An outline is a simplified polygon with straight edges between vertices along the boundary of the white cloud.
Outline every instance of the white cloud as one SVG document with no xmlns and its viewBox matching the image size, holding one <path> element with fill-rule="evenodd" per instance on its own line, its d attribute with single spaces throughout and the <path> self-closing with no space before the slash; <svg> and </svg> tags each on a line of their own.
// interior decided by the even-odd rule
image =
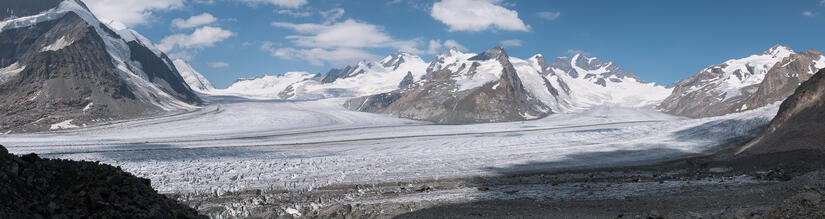
<svg viewBox="0 0 825 219">
<path fill-rule="evenodd" d="M 454 48 L 460 51 L 466 51 L 467 49 L 467 48 L 460 44 L 456 41 L 452 40 L 448 40 L 444 42 L 444 46 L 448 48 Z"/>
<path fill-rule="evenodd" d="M 229 66 L 229 64 L 225 62 L 207 62 L 206 64 L 211 67 L 214 68 L 224 68 Z"/>
<path fill-rule="evenodd" d="M 442 43 L 442 41 L 440 40 L 430 40 L 428 44 L 428 48 L 426 52 L 420 52 L 418 53 L 436 54 L 441 52 L 442 50 L 447 49 L 454 48 L 460 51 L 467 51 L 466 47 L 465 47 L 454 40 L 447 40 Z"/>
<path fill-rule="evenodd" d="M 179 29 L 186 29 L 193 28 L 213 23 L 217 21 L 215 17 L 208 13 L 204 13 L 202 14 L 193 16 L 185 20 L 180 18 L 174 19 L 171 24 L 175 27 Z"/>
<path fill-rule="evenodd" d="M 581 50 L 573 49 L 569 49 L 565 52 L 569 55 L 573 55 L 580 54 L 586 56 L 590 56 L 591 54 L 591 53 Z"/>
<path fill-rule="evenodd" d="M 413 41 L 400 41 L 394 39 L 384 32 L 383 28 L 378 26 L 350 19 L 342 22 L 328 25 L 324 24 L 316 24 L 312 23 L 300 24 L 281 22 L 273 22 L 272 26 L 291 29 L 305 35 L 292 35 L 285 37 L 295 44 L 302 47 L 325 48 L 343 47 L 352 48 L 371 48 L 390 47 L 400 49 L 416 47 L 417 42 Z"/>
<path fill-rule="evenodd" d="M 267 51 L 273 56 L 279 57 L 287 60 L 296 59 L 306 60 L 311 64 L 321 66 L 327 63 L 338 65 L 350 64 L 362 60 L 373 60 L 379 57 L 361 49 L 351 48 L 338 48 L 332 49 L 314 48 L 308 49 L 284 48 L 275 48 L 276 44 L 271 42 L 265 42 L 261 47 L 262 50 Z"/>
<path fill-rule="evenodd" d="M 825 6 L 825 0 L 821 0 L 820 3 L 820 5 Z"/>
<path fill-rule="evenodd" d="M 342 17 L 345 12 L 345 10 L 340 8 L 335 8 L 333 9 L 319 12 L 324 19 L 324 24 L 330 24 L 335 22 Z"/>
<path fill-rule="evenodd" d="M 346 12 L 342 9 L 337 8 L 327 11 L 319 12 L 323 18 L 322 23 L 306 23 L 272 22 L 271 26 L 293 30 L 296 34 L 285 36 L 291 45 L 286 46 L 267 41 L 261 46 L 261 50 L 269 52 L 273 56 L 285 59 L 294 59 L 305 60 L 315 65 L 334 64 L 350 64 L 355 61 L 376 59 L 377 57 L 368 50 L 378 48 L 391 48 L 399 51 L 417 54 L 425 53 L 434 54 L 445 46 L 465 48 L 453 40 L 442 41 L 438 40 L 425 41 L 421 39 L 401 40 L 393 38 L 385 31 L 383 27 L 352 19 L 347 19 L 343 21 L 337 21 Z M 423 45 L 423 50 L 419 48 Z"/>
<path fill-rule="evenodd" d="M 169 52 L 176 48 L 188 49 L 197 48 L 210 47 L 217 43 L 235 35 L 233 32 L 217 27 L 205 26 L 207 27 L 200 27 L 190 34 L 177 34 L 165 37 L 157 47 L 164 51 Z"/>
<path fill-rule="evenodd" d="M 802 14 L 805 16 L 809 17 L 813 17 L 816 15 L 812 12 L 808 11 L 804 11 Z"/>
<path fill-rule="evenodd" d="M 308 17 L 312 15 L 312 12 L 306 11 L 300 11 L 283 9 L 282 10 L 278 10 L 275 12 L 282 15 L 286 15 L 298 18 L 301 17 Z"/>
<path fill-rule="evenodd" d="M 177 52 L 167 53 L 168 56 L 173 59 L 182 59 L 186 61 L 191 61 L 193 58 L 194 54 L 193 54 L 189 51 L 179 51 Z"/>
<path fill-rule="evenodd" d="M 506 48 L 509 47 L 521 47 L 522 45 L 522 41 L 520 40 L 514 39 L 510 39 L 512 40 L 505 40 L 500 42 L 501 46 Z"/>
<path fill-rule="evenodd" d="M 238 1 L 243 2 L 251 5 L 268 4 L 274 5 L 279 7 L 290 8 L 298 8 L 308 3 L 307 0 L 235 0 Z"/>
<path fill-rule="evenodd" d="M 124 24 L 130 26 L 145 24 L 149 23 L 153 10 L 171 10 L 183 7 L 184 0 L 82 0 L 98 18 L 106 20 L 113 20 Z"/>
<path fill-rule="evenodd" d="M 406 8 L 418 10 L 423 10 L 425 11 L 430 9 L 431 7 L 432 2 L 416 0 L 389 0 L 391 1 L 387 1 L 386 5 L 389 6 L 396 6 L 396 5 L 405 7 Z"/>
<path fill-rule="evenodd" d="M 543 12 L 538 12 L 537 15 L 540 18 L 547 20 L 556 20 L 562 14 L 559 12 L 553 12 L 545 11 Z"/>
<path fill-rule="evenodd" d="M 506 8 L 501 6 L 503 0 L 443 0 L 434 4 L 431 11 L 431 16 L 436 19 L 449 26 L 449 31 L 462 31 L 477 32 L 489 29 L 496 29 L 510 31 L 530 31 L 530 26 L 525 24 L 518 16 L 518 12 Z"/>
</svg>

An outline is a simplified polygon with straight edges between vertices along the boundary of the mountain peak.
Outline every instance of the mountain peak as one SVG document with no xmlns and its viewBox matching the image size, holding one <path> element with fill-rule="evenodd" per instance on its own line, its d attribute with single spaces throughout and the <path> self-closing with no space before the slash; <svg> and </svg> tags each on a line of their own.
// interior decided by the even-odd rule
<svg viewBox="0 0 825 219">
<path fill-rule="evenodd" d="M 499 46 L 496 46 L 484 52 L 469 59 L 470 60 L 485 60 L 496 59 L 502 56 L 507 56 L 507 55 L 503 48 Z"/>
<path fill-rule="evenodd" d="M 777 44 L 774 46 L 762 53 L 764 55 L 771 55 L 775 56 L 785 54 L 790 54 L 795 53 L 791 48 L 778 44 Z"/>
</svg>

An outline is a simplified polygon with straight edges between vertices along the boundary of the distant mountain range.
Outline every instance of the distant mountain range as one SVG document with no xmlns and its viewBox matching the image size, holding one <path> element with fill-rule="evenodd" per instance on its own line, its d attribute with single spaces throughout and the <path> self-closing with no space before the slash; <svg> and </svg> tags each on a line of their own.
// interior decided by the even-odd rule
<svg viewBox="0 0 825 219">
<path fill-rule="evenodd" d="M 655 108 L 667 113 L 694 118 L 724 115 L 762 107 L 786 99 L 799 85 L 825 66 L 825 57 L 818 51 L 795 52 L 790 48 L 778 45 L 762 53 L 705 68 L 692 77 L 679 81 L 671 88 L 647 82 L 615 63 L 579 54 L 568 57 L 556 57 L 551 62 L 541 53 L 526 59 L 510 57 L 504 49 L 495 47 L 479 54 L 450 49 L 427 62 L 412 53 L 397 53 L 376 61 L 365 61 L 321 74 L 297 72 L 239 80 L 226 89 L 217 89 L 202 75 L 182 60 L 172 61 L 148 40 L 136 32 L 114 22 L 104 23 L 96 19 L 83 3 L 77 0 L 34 0 L 23 2 L 0 2 L 3 19 L 0 26 L 0 131 L 36 131 L 65 129 L 106 121 L 144 116 L 171 111 L 196 109 L 201 102 L 200 95 L 234 95 L 258 99 L 313 100 L 331 98 L 346 98 L 345 108 L 358 111 L 390 114 L 395 116 L 446 124 L 516 121 L 538 119 L 554 113 L 567 113 L 598 106 Z"/>
<path fill-rule="evenodd" d="M 403 53 L 395 54 L 374 62 L 364 62 L 316 75 L 294 71 L 283 75 L 240 80 L 228 88 L 217 93 L 246 95 L 250 97 L 301 100 L 332 98 L 354 98 L 344 105 L 351 110 L 390 114 L 401 117 L 451 124 L 462 123 L 529 120 L 555 113 L 571 112 L 596 106 L 651 107 L 675 115 L 695 118 L 717 116 L 759 108 L 783 100 L 792 94 L 798 85 L 812 76 L 814 72 L 825 67 L 825 59 L 822 54 L 814 50 L 798 53 L 787 47 L 778 45 L 762 53 L 708 67 L 692 77 L 679 81 L 671 88 L 649 83 L 614 63 L 576 54 L 571 57 L 557 57 L 549 64 L 543 55 L 537 54 L 526 60 L 508 56 L 502 48 L 494 48 L 481 54 L 466 53 L 453 49 L 436 56 L 429 64 L 414 55 Z M 508 96 L 497 92 L 497 85 L 511 83 L 506 77 L 512 78 L 519 86 L 512 86 L 514 94 Z M 516 74 L 511 76 L 506 73 L 512 69 Z M 508 58 L 504 63 L 499 54 Z M 505 100 L 518 102 L 500 102 Z"/>
<path fill-rule="evenodd" d="M 80 0 L 29 0 L 25 1 L 1 1 L 0 8 L 6 9 L 1 13 L 0 32 L 0 132 L 24 132 L 65 129 L 107 121 L 151 115 L 159 112 L 194 109 L 202 102 L 179 74 L 172 61 L 144 37 L 134 31 L 114 23 L 101 23 Z"/>
<path fill-rule="evenodd" d="M 402 117 L 448 123 L 515 121 L 541 118 L 551 113 L 569 112 L 600 105 L 631 107 L 655 106 L 672 92 L 670 88 L 642 81 L 639 77 L 611 62 L 606 62 L 579 54 L 572 57 L 558 57 L 551 64 L 540 54 L 525 60 L 508 56 L 502 48 L 497 47 L 480 54 L 465 53 L 453 48 L 437 56 L 429 64 L 416 55 L 404 53 L 393 54 L 375 62 L 364 62 L 316 75 L 294 71 L 281 76 L 265 76 L 257 78 L 240 80 L 226 89 L 211 92 L 215 94 L 238 94 L 253 98 L 269 98 L 299 100 L 308 100 L 330 98 L 358 98 L 347 103 L 347 107 L 353 110 L 387 113 Z M 386 102 L 390 96 L 396 97 L 405 96 L 404 102 Z M 497 91 L 500 85 L 508 85 L 500 88 L 515 89 L 506 95 Z M 494 103 L 500 105 L 487 109 L 482 109 Z M 410 97 L 408 93 L 416 93 L 416 98 Z M 480 104 L 469 104 L 474 101 Z M 419 93 L 426 90 L 425 95 Z"/>
</svg>

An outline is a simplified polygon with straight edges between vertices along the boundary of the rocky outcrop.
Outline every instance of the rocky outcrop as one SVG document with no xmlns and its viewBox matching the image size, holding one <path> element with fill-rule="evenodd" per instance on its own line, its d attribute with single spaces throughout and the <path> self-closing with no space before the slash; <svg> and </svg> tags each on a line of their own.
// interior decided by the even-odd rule
<svg viewBox="0 0 825 219">
<path fill-rule="evenodd" d="M 823 137 L 825 134 L 825 109 L 825 70 L 821 70 L 808 80 L 802 83 L 791 96 L 786 99 L 782 104 L 777 115 L 763 133 L 751 142 L 739 149 L 738 153 L 751 154 L 759 154 L 780 152 L 798 150 L 825 150 L 825 141 Z"/>
<path fill-rule="evenodd" d="M 533 97 L 525 89 L 506 52 L 501 47 L 496 47 L 472 58 L 456 69 L 434 66 L 439 60 L 434 61 L 430 69 L 442 68 L 436 72 L 429 73 L 425 82 L 416 86 L 380 94 L 352 99 L 346 102 L 345 106 L 349 109 L 358 111 L 389 114 L 400 117 L 434 122 L 441 124 L 458 124 L 488 122 L 520 121 L 541 118 L 551 113 L 547 107 Z M 501 65 L 500 79 L 487 82 L 480 86 L 462 90 L 462 85 L 457 82 L 459 75 L 471 77 L 477 74 L 490 73 L 480 69 L 482 61 L 487 65 Z"/>
<path fill-rule="evenodd" d="M 332 69 L 320 78 L 320 82 L 325 84 L 334 82 L 335 81 L 341 78 L 345 78 L 350 76 L 351 75 L 355 74 L 356 67 L 348 66 L 344 67 L 346 68 L 340 69 Z"/>
<path fill-rule="evenodd" d="M 408 72 L 407 74 L 402 80 L 399 84 L 398 88 L 401 89 L 405 88 L 413 84 L 415 79 L 411 72 Z"/>
<path fill-rule="evenodd" d="M 200 215 L 193 209 L 157 193 L 150 185 L 150 180 L 136 177 L 116 167 L 93 162 L 42 159 L 32 153 L 21 157 L 9 154 L 5 148 L 0 145 L 0 218 L 207 218 Z"/>
<path fill-rule="evenodd" d="M 761 54 L 751 56 L 746 58 L 731 60 L 724 63 L 706 68 L 692 77 L 683 80 L 676 83 L 673 93 L 657 107 L 661 110 L 671 114 L 693 118 L 717 116 L 759 108 L 783 100 L 792 94 L 798 85 L 809 78 L 817 69 L 825 67 L 825 57 L 814 49 L 803 53 L 796 53 L 789 48 L 777 45 Z"/>
</svg>

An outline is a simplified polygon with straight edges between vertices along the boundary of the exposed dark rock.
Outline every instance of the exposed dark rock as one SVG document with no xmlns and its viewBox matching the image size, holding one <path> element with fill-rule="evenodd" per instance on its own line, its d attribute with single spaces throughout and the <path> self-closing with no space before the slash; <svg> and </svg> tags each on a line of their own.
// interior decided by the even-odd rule
<svg viewBox="0 0 825 219">
<path fill-rule="evenodd" d="M 26 68 L 0 85 L 0 130 L 35 131 L 47 129 L 49 125 L 72 119 L 77 126 L 99 118 L 124 118 L 158 110 L 152 105 L 139 101 L 126 82 L 116 70 L 101 38 L 96 34 L 95 30 L 74 13 L 68 13 L 63 18 L 39 24 L 32 28 L 11 29 L 0 33 L 0 51 L 14 51 L 10 53 L 0 54 L 0 64 L 25 63 Z M 40 49 L 61 37 L 74 43 L 56 51 L 40 51 Z M 84 110 L 90 103 L 94 103 L 94 107 Z"/>
<path fill-rule="evenodd" d="M 6 149 L 0 145 L 0 218 L 204 218 L 193 209 L 159 194 L 151 188 L 149 180 L 136 177 L 116 167 L 94 162 L 43 159 L 33 154 L 20 157 L 8 154 Z"/>
<path fill-rule="evenodd" d="M 752 154 L 771 153 L 804 149 L 825 150 L 825 118 L 825 70 L 821 70 L 808 80 L 802 83 L 791 96 L 783 102 L 776 117 L 772 120 L 770 124 L 762 134 L 751 142 L 741 148 L 739 153 Z"/>
<path fill-rule="evenodd" d="M 411 72 L 408 72 L 406 75 L 399 84 L 398 88 L 401 89 L 405 88 L 413 84 L 414 82 L 414 78 Z"/>
<path fill-rule="evenodd" d="M 322 83 L 331 83 L 335 81 L 340 78 L 343 78 L 352 73 L 356 68 L 351 66 L 348 66 L 343 69 L 331 69 L 328 73 L 324 74 L 321 80 Z"/>
</svg>

